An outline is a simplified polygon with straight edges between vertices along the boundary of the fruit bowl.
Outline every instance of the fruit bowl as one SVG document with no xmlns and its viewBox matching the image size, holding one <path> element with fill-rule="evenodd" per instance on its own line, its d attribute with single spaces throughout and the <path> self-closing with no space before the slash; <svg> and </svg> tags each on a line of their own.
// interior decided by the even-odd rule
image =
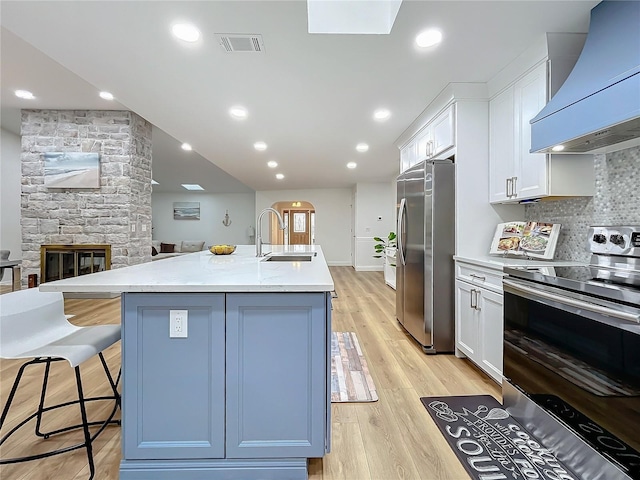
<svg viewBox="0 0 640 480">
<path fill-rule="evenodd" d="M 214 245 L 209 248 L 210 252 L 216 255 L 228 255 L 232 253 L 236 250 L 236 246 L 234 245 Z"/>
</svg>

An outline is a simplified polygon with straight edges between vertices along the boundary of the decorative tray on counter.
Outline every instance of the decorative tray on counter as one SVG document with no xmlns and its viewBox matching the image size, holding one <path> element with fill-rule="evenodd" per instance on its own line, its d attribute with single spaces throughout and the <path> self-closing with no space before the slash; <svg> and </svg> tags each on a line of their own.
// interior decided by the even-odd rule
<svg viewBox="0 0 640 480">
<path fill-rule="evenodd" d="M 216 255 L 227 255 L 231 254 L 236 250 L 236 246 L 234 245 L 214 245 L 209 248 L 210 252 Z"/>
</svg>

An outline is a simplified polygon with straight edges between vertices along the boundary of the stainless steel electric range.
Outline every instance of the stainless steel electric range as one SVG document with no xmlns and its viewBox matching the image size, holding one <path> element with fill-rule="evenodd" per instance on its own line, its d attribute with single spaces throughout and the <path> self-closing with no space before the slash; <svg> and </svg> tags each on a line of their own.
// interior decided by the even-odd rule
<svg viewBox="0 0 640 480">
<path fill-rule="evenodd" d="M 530 429 L 533 434 L 579 477 L 586 480 L 640 479 L 640 226 L 594 226 L 589 229 L 587 244 L 592 254 L 590 265 L 581 267 L 505 268 L 507 275 L 504 280 L 504 404 L 513 416 Z"/>
</svg>

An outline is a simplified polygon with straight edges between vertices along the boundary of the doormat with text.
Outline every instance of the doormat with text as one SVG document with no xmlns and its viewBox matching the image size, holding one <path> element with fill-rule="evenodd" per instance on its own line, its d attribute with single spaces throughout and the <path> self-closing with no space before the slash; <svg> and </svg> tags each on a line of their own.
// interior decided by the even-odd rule
<svg viewBox="0 0 640 480">
<path fill-rule="evenodd" d="M 629 445 L 559 397 L 547 394 L 532 394 L 532 399 L 546 410 L 560 418 L 575 430 L 580 432 L 583 439 L 596 450 L 611 458 L 615 459 L 626 471 L 631 478 L 640 479 L 640 452 Z M 628 432 L 637 432 L 634 424 L 630 423 Z M 617 414 L 624 419 L 626 415 L 621 413 Z"/>
<path fill-rule="evenodd" d="M 331 402 L 373 402 L 378 400 L 377 392 L 355 333 L 351 332 L 331 332 Z"/>
<path fill-rule="evenodd" d="M 526 480 L 530 479 L 551 480 L 579 480 L 577 476 L 562 464 L 549 449 L 544 448 L 533 436 L 515 421 L 499 402 L 489 395 L 466 396 L 424 397 L 420 399 L 469 475 L 475 480 Z"/>
</svg>

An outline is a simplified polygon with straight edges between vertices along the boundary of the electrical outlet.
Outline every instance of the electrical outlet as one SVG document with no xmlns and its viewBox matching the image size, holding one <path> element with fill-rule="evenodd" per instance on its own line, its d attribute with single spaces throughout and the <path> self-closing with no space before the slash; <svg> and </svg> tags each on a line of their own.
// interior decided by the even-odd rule
<svg viewBox="0 0 640 480">
<path fill-rule="evenodd" d="M 147 226 L 146 224 L 142 224 L 141 228 L 142 232 L 146 232 L 147 230 Z"/>
<path fill-rule="evenodd" d="M 188 310 L 170 310 L 170 323 L 169 338 L 187 338 L 188 334 Z"/>
</svg>

